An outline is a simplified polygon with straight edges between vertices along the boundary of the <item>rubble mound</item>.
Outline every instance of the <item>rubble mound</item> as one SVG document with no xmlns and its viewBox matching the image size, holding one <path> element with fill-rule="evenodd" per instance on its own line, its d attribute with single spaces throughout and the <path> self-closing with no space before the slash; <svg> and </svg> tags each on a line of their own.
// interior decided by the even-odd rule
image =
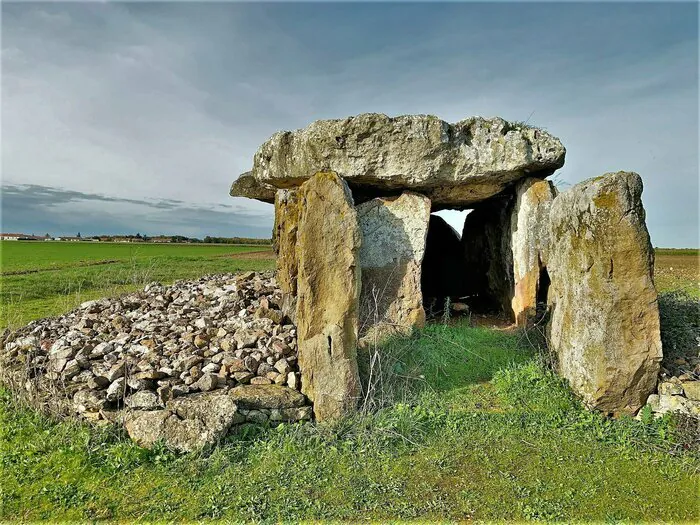
<svg viewBox="0 0 700 525">
<path fill-rule="evenodd" d="M 228 274 L 208 276 L 192 281 L 180 281 L 168 286 L 152 282 L 141 291 L 117 297 L 89 301 L 65 315 L 35 321 L 17 331 L 4 333 L 0 350 L 1 381 L 36 405 L 53 414 L 78 417 L 99 423 L 114 422 L 124 424 L 131 437 L 141 444 L 150 445 L 160 440 L 182 450 L 194 450 L 213 443 L 225 435 L 233 425 L 250 422 L 309 420 L 313 413 L 308 401 L 300 392 L 300 376 L 297 363 L 296 328 L 288 318 L 279 288 L 272 273 L 248 272 L 240 275 Z"/>
</svg>

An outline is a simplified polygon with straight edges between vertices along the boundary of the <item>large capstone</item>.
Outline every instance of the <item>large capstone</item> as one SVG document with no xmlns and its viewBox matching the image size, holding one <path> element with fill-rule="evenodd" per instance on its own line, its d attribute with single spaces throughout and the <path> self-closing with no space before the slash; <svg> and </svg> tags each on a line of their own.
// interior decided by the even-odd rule
<svg viewBox="0 0 700 525">
<path fill-rule="evenodd" d="M 549 215 L 551 204 L 556 194 L 556 189 L 550 181 L 529 178 L 517 184 L 515 204 L 511 215 L 510 232 L 513 263 L 514 295 L 512 301 L 512 308 L 516 324 L 520 326 L 525 326 L 533 322 L 537 314 L 537 305 L 546 303 L 549 279 L 546 267 L 549 245 Z"/>
<path fill-rule="evenodd" d="M 382 114 L 362 114 L 344 119 L 316 121 L 304 129 L 276 133 L 258 149 L 254 157 L 252 175 L 260 186 L 260 197 L 254 197 L 254 184 L 240 182 L 241 190 L 232 189 L 232 195 L 251 196 L 270 203 L 269 185 L 278 188 L 295 188 L 320 170 L 332 170 L 342 175 L 358 195 L 394 194 L 403 190 L 413 190 L 428 196 L 436 209 L 442 207 L 467 207 L 498 193 L 518 179 L 528 176 L 546 177 L 564 164 L 565 149 L 559 140 L 544 130 L 495 118 L 473 117 L 451 124 L 429 115 L 410 115 L 391 118 Z"/>
<path fill-rule="evenodd" d="M 361 234 L 351 193 L 345 182 L 335 174 L 323 172 L 315 175 L 301 186 L 299 195 L 300 215 L 297 236 L 298 271 L 297 286 L 297 312 L 299 364 L 302 374 L 302 391 L 314 404 L 314 410 L 317 420 L 335 419 L 355 410 L 360 394 L 360 386 L 357 362 L 358 317 L 360 286 L 360 266 L 359 257 Z"/>
<path fill-rule="evenodd" d="M 367 333 L 372 329 L 376 332 L 390 333 L 395 331 L 405 333 L 414 327 L 423 327 L 425 320 L 421 289 L 421 266 L 424 255 L 430 215 L 430 201 L 427 197 L 406 191 L 397 198 L 379 198 L 363 203 L 357 207 L 358 220 L 362 234 L 360 261 L 362 280 L 360 307 L 361 333 Z"/>
<path fill-rule="evenodd" d="M 653 280 L 653 252 L 645 222 L 645 213 L 641 202 L 642 184 L 640 177 L 635 173 L 617 172 L 586 181 L 557 196 L 552 203 L 550 217 L 550 252 L 547 265 L 551 282 L 549 293 L 551 316 L 549 327 L 549 342 L 558 359 L 558 371 L 587 404 L 608 413 L 634 413 L 642 406 L 656 385 L 662 354 L 659 330 L 659 310 Z"/>
</svg>

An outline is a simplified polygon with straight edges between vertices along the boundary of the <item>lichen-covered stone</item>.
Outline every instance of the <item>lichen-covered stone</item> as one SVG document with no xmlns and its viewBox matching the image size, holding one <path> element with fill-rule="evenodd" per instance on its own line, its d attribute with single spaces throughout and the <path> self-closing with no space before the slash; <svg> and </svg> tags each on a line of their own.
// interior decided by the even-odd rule
<svg viewBox="0 0 700 525">
<path fill-rule="evenodd" d="M 430 115 L 409 115 L 392 118 L 381 114 L 362 114 L 344 119 L 317 121 L 300 130 L 278 132 L 262 145 L 255 154 L 252 174 L 259 183 L 281 188 L 296 187 L 320 170 L 330 170 L 341 174 L 354 189 L 380 191 L 411 190 L 426 194 L 436 206 L 467 206 L 499 193 L 511 183 L 530 174 L 546 176 L 564 164 L 565 150 L 560 141 L 544 130 L 510 123 L 500 118 L 471 117 L 451 125 Z M 261 193 L 261 201 L 267 197 Z"/>
<path fill-rule="evenodd" d="M 357 206 L 357 214 L 362 236 L 360 252 L 360 262 L 362 279 L 360 305 L 360 333 L 366 333 L 371 329 L 380 333 L 406 332 L 415 327 L 422 327 L 425 322 L 425 312 L 423 308 L 421 288 L 421 266 L 424 254 L 430 214 L 430 201 L 427 197 L 413 193 L 405 192 L 397 198 L 377 198 Z"/>
<path fill-rule="evenodd" d="M 260 200 L 264 202 L 273 203 L 275 198 L 276 189 L 266 184 L 258 182 L 251 172 L 247 172 L 240 175 L 233 183 L 230 190 L 230 196 L 243 197 Z"/>
<path fill-rule="evenodd" d="M 617 172 L 583 182 L 557 196 L 552 203 L 550 215 L 550 252 L 547 265 L 551 282 L 549 293 L 551 316 L 548 329 L 550 346 L 557 356 L 559 372 L 587 404 L 608 413 L 635 413 L 655 389 L 662 355 L 660 337 L 657 295 L 652 278 L 653 266 L 653 251 L 645 223 L 645 213 L 641 202 L 642 182 L 636 173 Z"/>
<path fill-rule="evenodd" d="M 318 420 L 333 419 L 355 410 L 360 394 L 360 387 L 357 363 L 358 308 L 360 289 L 360 270 L 359 257 L 361 234 L 350 190 L 342 179 L 333 173 L 318 173 L 302 185 L 299 193 L 301 212 L 297 236 L 298 271 L 297 288 L 297 328 L 299 365 L 302 375 L 302 391 L 314 404 L 314 412 Z"/>
<path fill-rule="evenodd" d="M 305 396 L 292 388 L 276 385 L 251 385 L 247 386 L 237 387 L 229 391 L 229 396 L 236 404 L 245 409 L 259 409 L 263 408 L 268 409 L 296 408 L 304 406 L 307 402 Z"/>
<path fill-rule="evenodd" d="M 516 198 L 511 216 L 510 234 L 513 263 L 514 295 L 511 304 L 517 326 L 525 326 L 535 318 L 538 295 L 548 283 L 540 283 L 540 276 L 546 265 L 549 246 L 549 213 L 551 204 L 557 193 L 555 187 L 550 181 L 528 178 L 518 184 L 515 190 Z"/>
<path fill-rule="evenodd" d="M 296 251 L 297 239 L 297 232 L 300 210 L 296 190 L 278 190 L 275 197 L 275 219 L 273 233 L 273 248 L 277 255 L 276 264 L 276 276 L 278 284 L 284 294 L 296 295 L 297 279 L 297 255 Z"/>
</svg>

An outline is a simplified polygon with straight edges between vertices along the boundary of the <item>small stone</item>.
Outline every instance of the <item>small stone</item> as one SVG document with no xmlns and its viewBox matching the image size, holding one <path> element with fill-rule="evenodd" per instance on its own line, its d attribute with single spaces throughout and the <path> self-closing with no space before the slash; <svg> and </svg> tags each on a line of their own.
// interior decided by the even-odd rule
<svg viewBox="0 0 700 525">
<path fill-rule="evenodd" d="M 211 320 L 207 318 L 199 318 L 195 320 L 194 325 L 196 328 L 203 329 L 210 328 L 212 325 Z"/>
<path fill-rule="evenodd" d="M 269 373 L 275 371 L 274 367 L 265 362 L 262 362 L 258 367 L 256 373 L 259 376 L 265 376 Z"/>
<path fill-rule="evenodd" d="M 116 402 L 120 400 L 124 397 L 126 389 L 126 381 L 124 377 L 120 377 L 111 383 L 107 389 L 106 397 L 107 401 L 112 402 Z"/>
<path fill-rule="evenodd" d="M 67 362 L 63 370 L 63 375 L 66 380 L 69 380 L 76 376 L 81 372 L 81 368 L 77 360 L 74 359 Z"/>
<path fill-rule="evenodd" d="M 173 385 L 171 389 L 173 399 L 178 397 L 189 394 L 191 392 L 191 388 L 189 386 L 181 384 L 177 384 L 179 385 Z"/>
<path fill-rule="evenodd" d="M 246 421 L 256 424 L 264 424 L 269 420 L 268 416 L 259 410 L 250 410 L 246 416 Z"/>
<path fill-rule="evenodd" d="M 105 377 L 108 381 L 113 382 L 117 379 L 124 376 L 126 367 L 124 360 L 112 366 L 105 374 Z"/>
<path fill-rule="evenodd" d="M 687 398 L 693 401 L 700 401 L 700 381 L 686 381 L 682 383 L 683 389 Z"/>
<path fill-rule="evenodd" d="M 293 372 L 289 372 L 287 376 L 287 384 L 291 389 L 298 390 L 300 389 L 300 385 L 299 376 L 298 374 Z"/>
<path fill-rule="evenodd" d="M 92 377 L 88 379 L 86 383 L 89 388 L 93 390 L 98 390 L 103 389 L 109 386 L 110 382 L 106 378 L 102 376 L 97 376 L 93 375 Z"/>
<path fill-rule="evenodd" d="M 260 364 L 258 359 L 254 358 L 251 354 L 251 356 L 247 356 L 244 360 L 244 364 L 247 370 L 253 373 L 256 373 L 258 368 Z"/>
<path fill-rule="evenodd" d="M 658 386 L 658 393 L 662 395 L 683 395 L 683 387 L 680 383 L 668 382 L 661 382 Z"/>
<path fill-rule="evenodd" d="M 135 391 L 146 390 L 156 390 L 156 384 L 154 381 L 147 379 L 139 379 L 135 377 L 131 377 L 126 381 L 129 388 Z"/>
<path fill-rule="evenodd" d="M 214 374 L 209 373 L 205 373 L 193 386 L 204 392 L 207 392 L 216 389 L 218 386 L 218 377 Z"/>
<path fill-rule="evenodd" d="M 206 365 L 202 368 L 202 372 L 205 373 L 215 373 L 219 371 L 221 366 L 213 362 Z"/>
<path fill-rule="evenodd" d="M 104 391 L 98 392 L 91 390 L 83 390 L 76 393 L 73 398 L 73 403 L 77 412 L 82 413 L 87 411 L 96 412 L 100 410 L 105 405 L 105 395 Z"/>
<path fill-rule="evenodd" d="M 140 410 L 153 410 L 161 407 L 160 400 L 157 394 L 151 391 L 139 391 L 126 398 L 126 403 L 130 408 Z"/>
<path fill-rule="evenodd" d="M 209 341 L 208 337 L 204 334 L 197 334 L 194 339 L 193 344 L 198 348 L 203 348 L 208 345 Z"/>
<path fill-rule="evenodd" d="M 254 376 L 252 373 L 248 372 L 237 372 L 233 374 L 233 376 L 236 381 L 240 383 L 245 384 L 249 383 Z"/>
<path fill-rule="evenodd" d="M 281 374 L 286 375 L 291 371 L 291 367 L 286 359 L 285 360 L 284 358 L 279 360 L 275 363 L 274 368 Z"/>
<path fill-rule="evenodd" d="M 250 348 L 254 347 L 257 342 L 259 338 L 257 333 L 251 331 L 245 330 L 240 330 L 236 332 L 234 337 L 238 348 Z"/>
<path fill-rule="evenodd" d="M 261 377 L 255 376 L 257 377 L 253 377 L 250 381 L 250 384 L 255 385 L 271 385 L 272 381 L 266 377 Z"/>
</svg>

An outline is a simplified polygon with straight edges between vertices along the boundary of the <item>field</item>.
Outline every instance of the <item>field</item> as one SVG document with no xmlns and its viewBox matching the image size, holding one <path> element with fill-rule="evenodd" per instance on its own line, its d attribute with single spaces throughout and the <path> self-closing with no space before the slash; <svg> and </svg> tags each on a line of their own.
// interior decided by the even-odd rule
<svg viewBox="0 0 700 525">
<path fill-rule="evenodd" d="M 272 259 L 234 258 L 235 255 L 264 251 L 269 252 L 269 248 L 264 246 L 116 243 L 33 242 L 3 241 L 0 245 L 2 284 L 0 292 L 0 328 L 23 325 L 30 320 L 60 313 L 71 309 L 84 301 L 107 295 L 113 295 L 136 289 L 152 281 L 171 282 L 178 279 L 193 278 L 206 274 L 245 270 L 269 269 L 275 267 Z"/>
<path fill-rule="evenodd" d="M 178 455 L 162 448 L 148 451 L 135 447 L 122 432 L 51 420 L 15 403 L 7 390 L 0 397 L 0 520 L 47 520 L 189 521 L 211 519 L 231 521 L 366 520 L 422 520 L 669 521 L 698 522 L 699 453 L 690 444 L 697 434 L 670 417 L 654 421 L 610 420 L 584 410 L 558 378 L 546 369 L 543 357 L 525 334 L 470 327 L 463 322 L 434 323 L 412 337 L 392 340 L 380 349 L 384 358 L 387 395 L 379 400 L 384 407 L 332 425 L 284 425 L 268 428 L 248 428 L 208 454 Z M 266 256 L 245 254 L 265 247 L 2 243 L 2 313 L 5 326 L 65 310 L 86 299 L 131 289 L 154 280 L 165 281 L 225 271 L 272 268 L 275 263 Z M 681 289 L 698 298 L 698 254 L 657 252 L 657 285 L 665 292 Z"/>
</svg>

